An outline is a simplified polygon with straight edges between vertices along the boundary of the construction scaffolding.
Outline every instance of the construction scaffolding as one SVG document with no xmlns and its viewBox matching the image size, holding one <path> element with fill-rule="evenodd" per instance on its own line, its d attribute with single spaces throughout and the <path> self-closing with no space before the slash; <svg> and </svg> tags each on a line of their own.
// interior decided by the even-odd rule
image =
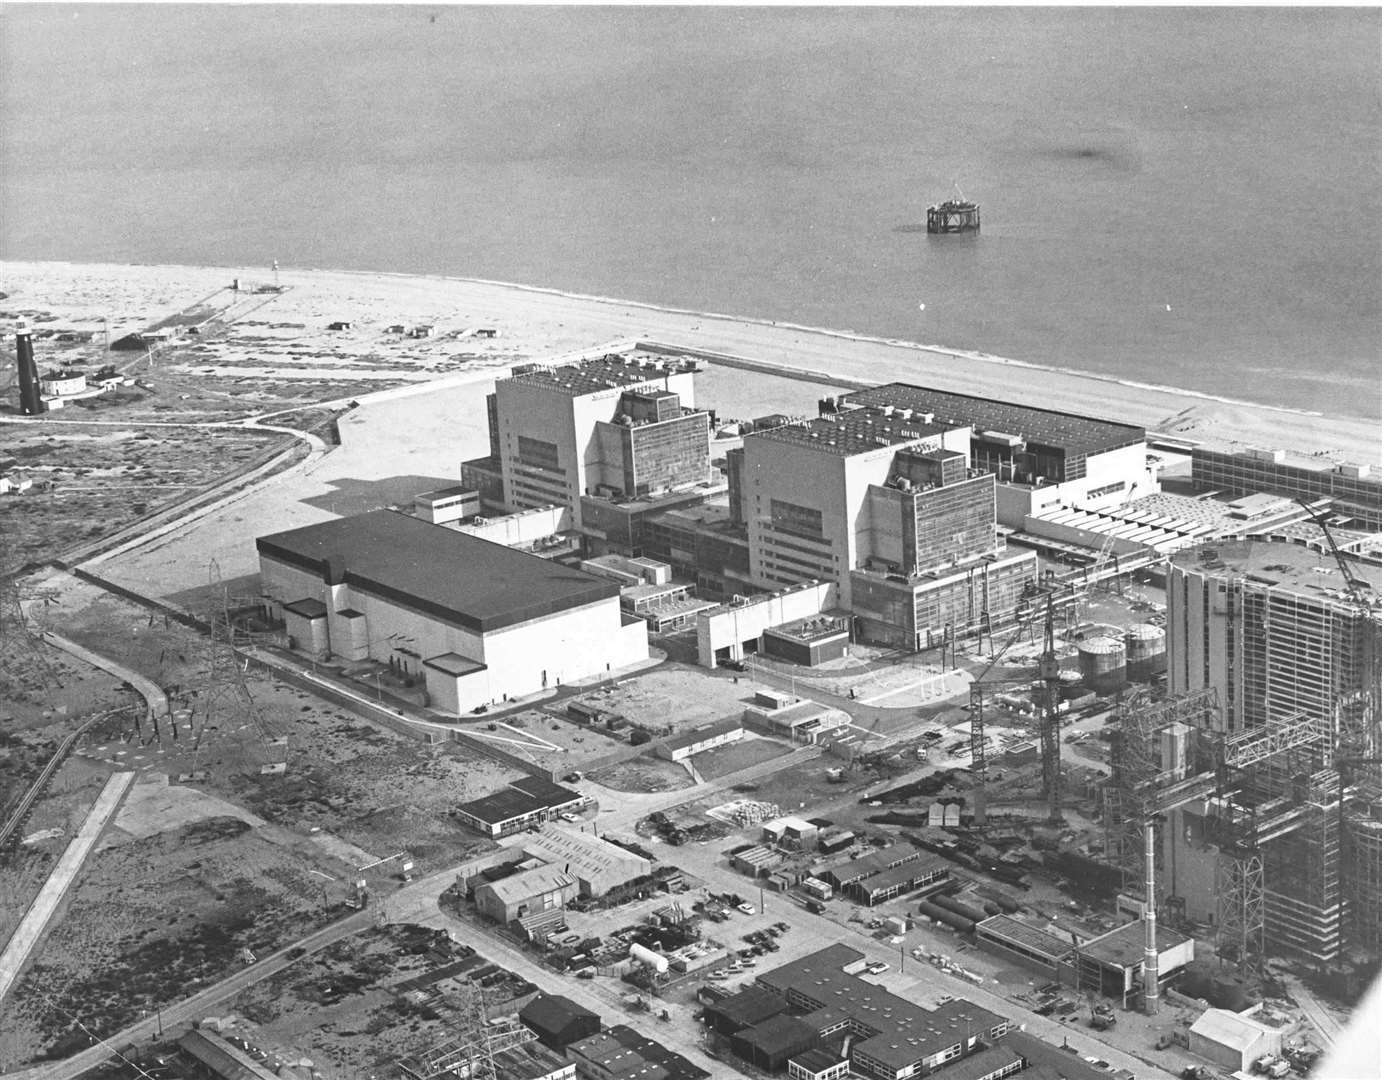
<svg viewBox="0 0 1382 1080">
<path fill-rule="evenodd" d="M 536 1041 L 537 1034 L 513 1017 L 487 1020 L 483 988 L 467 981 L 460 992 L 465 997 L 454 1021 L 460 1031 L 457 1035 L 424 1051 L 397 1061 L 400 1073 L 411 1080 L 431 1080 L 444 1076 L 451 1080 L 501 1080 L 494 1056 Z"/>
<path fill-rule="evenodd" d="M 1158 814 L 1152 806 L 1151 789 L 1160 777 L 1168 781 L 1198 771 L 1196 766 L 1208 766 L 1206 751 L 1197 749 L 1197 738 L 1215 726 L 1208 718 L 1219 714 L 1217 691 L 1209 688 L 1189 694 L 1152 703 L 1139 691 L 1120 701 L 1111 758 L 1112 777 L 1103 790 L 1105 845 L 1106 858 L 1120 870 L 1124 889 L 1135 887 L 1144 880 L 1144 822 Z M 1160 870 L 1161 845 L 1155 847 Z M 1160 898 L 1146 897 L 1148 903 L 1159 903 Z"/>
</svg>

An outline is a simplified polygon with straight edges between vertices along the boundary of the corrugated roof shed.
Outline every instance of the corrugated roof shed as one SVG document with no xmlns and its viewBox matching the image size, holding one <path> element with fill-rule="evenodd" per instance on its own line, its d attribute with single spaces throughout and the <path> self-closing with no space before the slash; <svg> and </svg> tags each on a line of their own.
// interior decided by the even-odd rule
<svg viewBox="0 0 1382 1080">
<path fill-rule="evenodd" d="M 690 731 L 678 734 L 666 740 L 663 745 L 669 749 L 674 750 L 693 745 L 718 736 L 742 729 L 742 722 L 737 718 L 726 718 Z"/>
<path fill-rule="evenodd" d="M 563 888 L 577 888 L 575 879 L 553 866 L 542 866 L 480 886 L 476 892 L 488 890 L 501 902 L 507 904 L 518 902 L 533 896 Z"/>
<path fill-rule="evenodd" d="M 527 854 L 559 866 L 584 883 L 593 895 L 601 895 L 613 888 L 651 873 L 651 861 L 592 835 L 547 825 L 540 833 L 524 841 L 523 847 Z"/>
</svg>

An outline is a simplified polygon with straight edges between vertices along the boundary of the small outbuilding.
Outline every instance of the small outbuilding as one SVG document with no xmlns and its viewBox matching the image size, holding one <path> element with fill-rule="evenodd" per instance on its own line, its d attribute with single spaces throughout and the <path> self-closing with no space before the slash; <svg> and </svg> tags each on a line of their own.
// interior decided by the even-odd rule
<svg viewBox="0 0 1382 1080">
<path fill-rule="evenodd" d="M 1227 1070 L 1246 1071 L 1263 1056 L 1279 1054 L 1282 1046 L 1282 1033 L 1244 1014 L 1234 1013 L 1227 1010 L 1211 1008 L 1205 1011 L 1190 1028 L 1188 1049 L 1194 1054 Z"/>
</svg>

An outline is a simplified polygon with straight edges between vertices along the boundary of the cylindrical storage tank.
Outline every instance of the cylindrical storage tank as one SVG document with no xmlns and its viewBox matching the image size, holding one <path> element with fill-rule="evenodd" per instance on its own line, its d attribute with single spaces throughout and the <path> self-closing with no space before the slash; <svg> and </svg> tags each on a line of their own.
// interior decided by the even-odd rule
<svg viewBox="0 0 1382 1080">
<path fill-rule="evenodd" d="M 1080 642 L 1077 647 L 1080 672 L 1090 689 L 1099 694 L 1110 694 L 1121 688 L 1126 683 L 1126 655 L 1124 643 L 1121 639 L 1110 637 L 1097 637 Z"/>
<path fill-rule="evenodd" d="M 995 893 L 993 897 L 994 902 L 998 904 L 1003 913 L 1010 914 L 1014 914 L 1020 910 L 1020 904 L 1015 900 L 1005 894 Z"/>
<path fill-rule="evenodd" d="M 635 942 L 630 948 L 629 957 L 650 968 L 662 975 L 667 972 L 669 965 L 668 959 L 663 955 L 645 947 Z"/>
<path fill-rule="evenodd" d="M 1083 676 L 1078 672 L 1071 670 L 1061 670 L 1059 674 L 1058 694 L 1061 700 L 1069 700 L 1084 694 Z"/>
<path fill-rule="evenodd" d="M 948 896 L 935 896 L 932 901 L 937 905 L 975 923 L 983 920 L 986 916 L 982 910 L 963 903 Z"/>
<path fill-rule="evenodd" d="M 987 915 L 991 916 L 1002 913 L 1002 909 L 995 900 L 986 900 L 983 904 L 983 909 Z"/>
<path fill-rule="evenodd" d="M 928 901 L 922 901 L 918 907 L 919 913 L 930 918 L 934 921 L 950 927 L 964 934 L 973 934 L 976 921 L 967 918 Z"/>
<path fill-rule="evenodd" d="M 1166 670 L 1166 641 L 1164 628 L 1149 624 L 1138 624 L 1128 629 L 1124 637 L 1127 677 L 1130 681 L 1147 682 Z"/>
</svg>

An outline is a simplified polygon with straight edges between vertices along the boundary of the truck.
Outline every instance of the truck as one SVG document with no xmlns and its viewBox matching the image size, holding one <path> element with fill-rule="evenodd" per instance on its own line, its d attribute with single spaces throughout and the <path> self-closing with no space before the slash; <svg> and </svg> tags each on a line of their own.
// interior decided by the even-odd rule
<svg viewBox="0 0 1382 1080">
<path fill-rule="evenodd" d="M 1113 1009 L 1109 1004 L 1101 1002 L 1092 1005 L 1090 1025 L 1095 1030 L 1106 1030 L 1116 1026 L 1117 1019 Z"/>
<path fill-rule="evenodd" d="M 826 905 L 819 900 L 813 899 L 809 899 L 805 901 L 805 907 L 807 911 L 813 914 L 823 914 L 826 910 Z"/>
</svg>

